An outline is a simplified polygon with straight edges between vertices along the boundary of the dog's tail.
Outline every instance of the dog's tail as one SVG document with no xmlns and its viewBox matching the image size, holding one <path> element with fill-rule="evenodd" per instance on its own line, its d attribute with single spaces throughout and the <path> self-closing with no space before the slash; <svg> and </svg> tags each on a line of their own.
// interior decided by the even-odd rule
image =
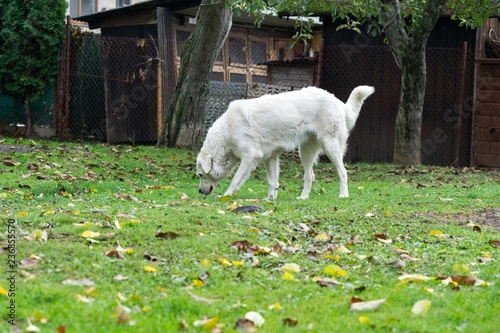
<svg viewBox="0 0 500 333">
<path fill-rule="evenodd" d="M 349 97 L 346 103 L 347 108 L 352 112 L 348 112 L 347 116 L 348 118 L 348 127 L 350 131 L 353 128 L 362 106 L 365 99 L 375 92 L 374 88 L 370 86 L 359 86 L 354 88 Z"/>
</svg>

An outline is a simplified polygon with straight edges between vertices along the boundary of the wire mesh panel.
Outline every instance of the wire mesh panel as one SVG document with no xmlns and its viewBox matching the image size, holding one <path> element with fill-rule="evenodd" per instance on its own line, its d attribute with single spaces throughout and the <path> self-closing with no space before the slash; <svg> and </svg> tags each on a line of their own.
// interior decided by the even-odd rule
<svg viewBox="0 0 500 333">
<path fill-rule="evenodd" d="M 299 50 L 287 49 L 288 44 L 279 42 L 270 43 L 263 37 L 253 37 L 247 34 L 227 40 L 214 66 L 205 113 L 205 124 L 207 128 L 225 111 L 230 101 L 293 90 L 319 83 L 320 87 L 332 93 L 345 102 L 353 88 L 359 85 L 373 85 L 377 92 L 367 100 L 349 140 L 346 161 L 391 162 L 394 148 L 394 130 L 401 89 L 400 73 L 388 46 L 326 46 L 320 53 L 318 48 Z M 69 80 L 70 91 L 68 132 L 70 137 L 105 141 L 110 142 L 155 143 L 158 133 L 159 96 L 165 88 L 158 85 L 158 67 L 160 63 L 155 40 L 148 38 L 122 38 L 90 35 L 73 37 L 69 75 L 59 81 Z M 474 96 L 473 90 L 474 74 L 473 51 L 465 53 L 458 49 L 427 49 L 427 86 L 422 129 L 422 163 L 448 166 L 456 162 L 467 166 L 470 160 Z"/>
<path fill-rule="evenodd" d="M 209 94 L 206 104 L 205 113 L 205 126 L 207 130 L 213 123 L 218 118 L 226 111 L 227 107 L 231 101 L 246 98 L 247 84 L 245 83 L 234 83 L 228 82 L 210 81 Z"/>
</svg>

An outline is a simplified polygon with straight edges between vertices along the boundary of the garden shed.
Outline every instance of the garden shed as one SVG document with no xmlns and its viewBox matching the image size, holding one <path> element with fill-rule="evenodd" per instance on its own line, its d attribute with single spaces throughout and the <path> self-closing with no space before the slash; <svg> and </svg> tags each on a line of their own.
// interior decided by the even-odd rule
<svg viewBox="0 0 500 333">
<path fill-rule="evenodd" d="M 89 23 L 89 29 L 100 28 L 100 40 L 104 71 L 105 101 L 104 105 L 105 121 L 105 139 L 109 143 L 132 142 L 152 143 L 156 141 L 175 87 L 176 75 L 179 68 L 183 45 L 196 25 L 197 6 L 201 1 L 152 0 L 76 18 Z M 255 17 L 235 15 L 229 35 L 215 63 L 212 73 L 211 81 L 227 83 L 223 85 L 211 84 L 215 94 L 219 94 L 221 85 L 228 89 L 235 88 L 235 93 L 225 92 L 226 96 L 239 95 L 240 83 L 253 89 L 244 89 L 250 93 L 275 91 L 269 80 L 268 61 L 287 61 L 296 58 L 308 58 L 301 55 L 306 51 L 302 43 L 297 43 L 294 48 L 289 48 L 294 34 L 294 20 L 267 15 L 259 29 L 254 26 Z M 218 115 L 226 108 L 228 101 L 217 97 L 208 101 L 225 101 L 209 108 Z M 317 25 L 313 43 L 308 46 L 318 52 L 321 38 L 321 25 Z M 294 82 L 290 76 L 287 90 L 307 85 L 311 82 Z M 303 80 L 297 76 L 297 81 Z"/>
</svg>

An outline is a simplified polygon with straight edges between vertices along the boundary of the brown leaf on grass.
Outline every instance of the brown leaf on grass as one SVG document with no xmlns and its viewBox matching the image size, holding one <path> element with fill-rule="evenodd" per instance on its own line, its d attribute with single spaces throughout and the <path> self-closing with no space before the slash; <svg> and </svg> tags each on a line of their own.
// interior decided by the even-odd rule
<svg viewBox="0 0 500 333">
<path fill-rule="evenodd" d="M 110 257 L 114 257 L 119 259 L 123 259 L 124 257 L 124 256 L 121 252 L 116 249 L 110 249 L 105 252 L 105 256 Z"/>
<path fill-rule="evenodd" d="M 155 237 L 160 238 L 169 239 L 174 239 L 180 236 L 180 235 L 174 232 L 169 231 L 165 232 L 160 231 L 156 231 L 155 236 Z"/>
<path fill-rule="evenodd" d="M 148 254 L 149 253 L 145 252 L 144 251 L 143 256 L 146 260 L 155 261 L 159 260 L 158 259 L 156 256 Z"/>
<path fill-rule="evenodd" d="M 25 268 L 30 268 L 36 266 L 38 263 L 38 258 L 35 258 L 34 257 L 30 258 L 24 259 L 20 261 L 20 265 Z"/>
<path fill-rule="evenodd" d="M 408 255 L 409 255 L 410 252 L 406 250 L 395 248 L 393 248 L 393 251 L 398 254 L 403 255 L 401 254 Z"/>
<path fill-rule="evenodd" d="M 362 302 L 364 301 L 360 298 L 356 296 L 353 296 L 350 300 L 350 304 Z"/>
<path fill-rule="evenodd" d="M 336 280 L 328 278 L 321 278 L 317 280 L 316 279 L 316 283 L 321 287 L 333 287 L 340 283 Z"/>
<path fill-rule="evenodd" d="M 281 255 L 283 250 L 281 245 L 278 243 L 276 243 L 272 249 L 272 253 L 276 253 L 277 255 Z"/>
<path fill-rule="evenodd" d="M 500 241 L 498 240 L 491 240 L 490 239 L 489 244 L 495 247 L 500 247 Z"/>
<path fill-rule="evenodd" d="M 386 235 L 384 234 L 375 234 L 374 237 L 379 241 L 385 244 L 390 244 L 394 241 L 392 239 L 388 239 Z"/>
<path fill-rule="evenodd" d="M 240 240 L 238 241 L 234 241 L 231 246 L 235 248 L 240 252 L 247 252 L 245 251 L 253 245 L 248 241 L 246 240 Z"/>
<path fill-rule="evenodd" d="M 256 328 L 254 323 L 250 320 L 245 318 L 239 318 L 235 324 L 234 327 L 235 330 L 239 330 L 246 333 L 251 333 L 256 332 Z"/>
<path fill-rule="evenodd" d="M 22 164 L 21 163 L 10 160 L 3 160 L 3 164 L 7 166 L 14 167 L 18 167 Z"/>
<path fill-rule="evenodd" d="M 461 285 L 469 285 L 467 286 L 475 285 L 478 280 L 478 279 L 472 276 L 455 275 L 451 275 L 452 280 L 457 283 Z"/>
<path fill-rule="evenodd" d="M 297 326 L 298 322 L 298 320 L 294 318 L 291 318 L 287 317 L 282 320 L 282 322 L 284 326 L 293 327 Z"/>
<path fill-rule="evenodd" d="M 139 202 L 141 201 L 137 198 L 131 195 L 123 193 L 117 193 L 119 194 L 115 194 L 115 198 L 116 197 L 123 200 L 131 200 L 135 202 Z"/>
</svg>

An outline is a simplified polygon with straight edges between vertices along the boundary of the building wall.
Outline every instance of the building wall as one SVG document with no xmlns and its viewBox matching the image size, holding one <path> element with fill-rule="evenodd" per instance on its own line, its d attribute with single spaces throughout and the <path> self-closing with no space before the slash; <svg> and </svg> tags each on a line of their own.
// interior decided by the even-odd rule
<svg viewBox="0 0 500 333">
<path fill-rule="evenodd" d="M 476 129 L 475 144 L 475 165 L 479 166 L 496 167 L 500 167 L 500 59 L 490 59 L 479 64 L 477 87 L 476 122 L 475 131 Z"/>
</svg>

